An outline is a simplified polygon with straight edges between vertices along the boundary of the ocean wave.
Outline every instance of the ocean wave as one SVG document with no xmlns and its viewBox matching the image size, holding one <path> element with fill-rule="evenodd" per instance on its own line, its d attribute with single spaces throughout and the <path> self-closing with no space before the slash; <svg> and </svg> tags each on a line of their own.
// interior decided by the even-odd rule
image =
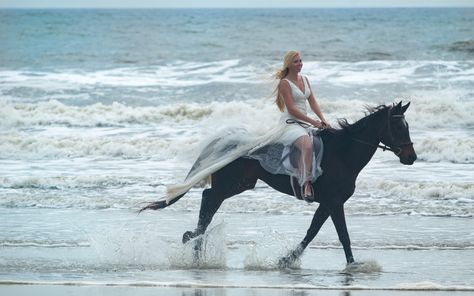
<svg viewBox="0 0 474 296">
<path fill-rule="evenodd" d="M 209 85 L 226 87 L 231 84 L 252 86 L 259 85 L 271 92 L 271 74 L 280 62 L 270 61 L 257 63 L 234 59 L 211 62 L 197 62 L 173 61 L 169 63 L 144 67 L 133 66 L 111 69 L 86 71 L 78 69 L 65 69 L 50 71 L 18 70 L 0 70 L 0 92 L 20 101 L 26 99 L 31 101 L 49 100 L 55 97 L 68 100 L 75 97 L 79 99 L 83 96 L 89 99 L 98 97 L 105 101 L 104 93 L 119 95 L 124 92 L 138 97 L 161 94 L 166 94 L 168 90 L 179 94 L 185 89 L 204 87 Z M 460 61 L 424 60 L 390 61 L 390 54 L 383 52 L 370 52 L 367 57 L 376 61 L 345 62 L 325 61 L 305 61 L 304 74 L 309 76 L 313 85 L 327 87 L 334 89 L 357 88 L 353 91 L 369 88 L 384 88 L 389 85 L 399 85 L 394 90 L 404 92 L 408 89 L 435 89 L 433 90 L 456 88 L 469 90 L 474 80 L 473 61 Z M 463 42 L 454 47 L 465 51 L 471 44 Z M 193 101 L 198 101 L 202 98 L 187 98 Z"/>
<path fill-rule="evenodd" d="M 403 181 L 399 182 L 368 178 L 358 178 L 355 194 L 346 202 L 346 213 L 350 215 L 365 216 L 397 216 L 402 215 L 436 217 L 450 217 L 469 218 L 474 216 L 474 184 L 465 182 L 437 181 L 416 182 L 410 181 Z M 220 211 L 235 213 L 264 213 L 270 215 L 282 215 L 286 214 L 313 215 L 319 204 L 306 204 L 263 185 L 254 191 L 248 191 L 240 194 L 238 198 L 229 199 L 221 206 Z M 175 211 L 185 210 L 190 211 L 200 209 L 200 190 L 194 188 L 191 198 L 184 198 L 166 210 Z"/>
<path fill-rule="evenodd" d="M 214 82 L 257 83 L 255 73 L 257 68 L 253 68 L 247 65 L 241 65 L 239 60 L 233 59 L 210 62 L 193 62 L 175 61 L 170 63 L 145 67 L 130 67 L 91 71 L 85 71 L 77 69 L 68 69 L 57 71 L 9 70 L 0 71 L 0 78 L 2 78 L 2 88 L 7 89 L 18 88 L 23 86 L 45 91 L 58 90 L 77 90 L 86 87 L 96 88 L 103 86 L 136 87 L 147 87 L 151 86 L 168 87 L 185 87 L 202 85 Z"/>
<path fill-rule="evenodd" d="M 451 200 L 455 202 L 474 203 L 474 183 L 470 182 L 458 182 L 438 180 L 434 181 L 427 181 L 417 182 L 413 180 L 401 181 L 394 181 L 386 179 L 359 178 L 357 182 L 357 191 L 361 192 L 371 192 L 381 197 L 398 198 L 409 198 L 414 197 L 421 198 L 425 198 L 431 201 L 440 200 L 446 201 Z M 418 198 L 415 202 L 421 202 Z"/>
<path fill-rule="evenodd" d="M 449 48 L 450 50 L 455 51 L 462 51 L 470 53 L 474 53 L 474 40 L 465 40 L 461 41 L 457 41 L 450 45 Z"/>
<path fill-rule="evenodd" d="M 466 127 L 470 128 L 474 127 L 474 119 L 472 115 L 474 112 L 474 100 L 465 98 L 466 93 L 458 90 L 441 90 L 437 91 L 420 91 L 414 92 L 409 96 L 399 99 L 412 102 L 412 103 L 406 114 L 407 120 L 410 124 L 411 129 L 434 129 L 447 130 Z"/>
<path fill-rule="evenodd" d="M 84 176 L 61 176 L 45 177 L 41 176 L 15 177 L 0 177 L 0 188 L 9 189 L 34 189 L 53 190 L 82 189 L 90 189 L 121 188 L 127 186 L 131 186 L 139 182 L 147 184 L 150 186 L 159 186 L 153 178 L 127 176 L 126 177 L 95 175 L 86 175 Z"/>
<path fill-rule="evenodd" d="M 57 126 L 80 127 L 118 127 L 138 125 L 149 125 L 154 126 L 161 123 L 166 123 L 172 120 L 198 120 L 211 114 L 218 103 L 212 104 L 201 104 L 193 103 L 172 105 L 161 107 L 132 107 L 116 102 L 110 105 L 105 105 L 101 103 L 97 103 L 92 105 L 81 107 L 67 105 L 55 100 L 36 103 L 12 103 L 4 100 L 0 100 L 0 111 L 3 119 L 0 122 L 0 126 L 5 127 Z"/>
<path fill-rule="evenodd" d="M 273 120 L 277 120 L 279 114 L 271 99 L 262 99 L 239 101 L 200 103 L 195 102 L 170 104 L 159 106 L 131 106 L 116 102 L 108 105 L 100 103 L 83 106 L 71 106 L 55 100 L 33 103 L 23 103 L 0 99 L 0 127 L 9 128 L 44 126 L 91 127 L 104 127 L 151 126 L 172 125 L 176 123 L 194 122 L 207 120 L 208 124 L 230 124 L 240 122 L 245 122 L 249 125 L 255 125 L 260 123 L 263 118 L 270 125 Z M 411 106 L 407 113 L 407 120 L 411 123 L 412 129 L 470 127 L 474 127 L 474 100 L 462 99 L 466 92 L 450 90 L 438 91 L 418 91 L 400 98 L 394 97 L 389 101 L 380 103 L 392 103 L 402 100 L 406 102 L 411 101 Z M 346 117 L 352 120 L 356 120 L 364 116 L 365 105 L 373 106 L 378 104 L 360 100 L 330 100 L 320 97 L 319 102 L 328 119 L 335 123 L 338 118 Z"/>
<path fill-rule="evenodd" d="M 356 189 L 356 193 L 346 204 L 346 212 L 351 215 L 374 216 L 381 216 L 385 215 L 394 216 L 403 215 L 433 217 L 450 217 L 469 218 L 474 217 L 473 205 L 474 201 L 472 197 L 474 192 L 474 188 L 473 184 L 451 184 L 451 182 L 428 182 L 425 184 L 411 184 L 404 182 L 399 183 L 381 181 L 375 189 L 371 184 L 367 187 L 364 181 L 359 181 Z"/>
<path fill-rule="evenodd" d="M 9 159 L 44 159 L 59 158 L 98 157 L 119 158 L 124 159 L 157 157 L 163 159 L 184 156 L 190 154 L 195 155 L 206 138 L 216 136 L 217 131 L 214 126 L 222 128 L 226 125 L 241 125 L 258 134 L 263 134 L 272 127 L 271 122 L 277 122 L 277 117 L 270 115 L 259 116 L 256 110 L 244 104 L 232 104 L 228 103 L 213 110 L 204 107 L 193 109 L 189 107 L 164 108 L 156 111 L 168 119 L 158 123 L 151 119 L 148 124 L 146 118 L 142 119 L 140 126 L 113 127 L 96 126 L 92 127 L 51 126 L 37 126 L 21 127 L 26 124 L 44 123 L 39 117 L 25 115 L 21 117 L 21 123 L 15 128 L 9 128 L 0 134 L 0 158 Z M 464 164 L 474 163 L 474 141 L 467 130 L 463 133 L 461 128 L 455 132 L 445 129 L 429 131 L 418 131 L 425 122 L 425 127 L 432 125 L 430 121 L 423 121 L 424 115 L 420 114 L 418 120 L 414 119 L 418 113 L 408 115 L 415 149 L 418 155 L 418 161 L 427 162 L 446 162 Z M 323 103 L 329 115 L 335 112 L 347 114 L 353 118 L 358 116 L 345 108 L 347 103 Z M 79 124 L 81 115 L 74 118 L 60 120 Z M 120 114 L 108 123 L 121 121 Z M 94 124 L 94 120 L 89 120 L 90 124 Z M 469 125 L 471 120 L 463 123 Z M 202 113 L 208 113 L 205 118 Z M 155 115 L 155 119 L 161 116 Z M 84 126 L 88 123 L 83 121 Z"/>
<path fill-rule="evenodd" d="M 85 241 L 82 242 L 78 241 L 63 241 L 65 240 L 56 241 L 32 240 L 4 240 L 0 242 L 0 247 L 4 247 L 13 248 L 18 247 L 23 248 L 23 247 L 46 248 L 69 248 L 86 247 L 90 247 L 90 243 Z"/>
<path fill-rule="evenodd" d="M 434 162 L 448 161 L 448 162 L 464 164 L 474 164 L 474 138 L 467 136 L 460 137 L 458 136 L 450 136 L 436 137 L 430 136 L 432 137 L 424 137 L 419 139 L 419 141 L 415 142 L 415 146 L 419 161 Z"/>
<path fill-rule="evenodd" d="M 346 204 L 346 214 L 356 216 L 401 216 L 451 217 L 466 218 L 474 217 L 474 184 L 449 182 L 426 182 L 420 183 L 388 181 L 384 180 L 372 180 L 365 178 L 358 181 L 355 194 Z M 166 186 L 154 183 L 154 180 L 146 178 L 139 183 L 128 185 L 121 185 L 119 181 L 100 188 L 93 182 L 83 184 L 71 179 L 62 184 L 56 184 L 52 181 L 45 179 L 44 185 L 36 184 L 34 188 L 29 187 L 16 189 L 8 188 L 9 184 L 3 184 L 5 192 L 0 202 L 0 207 L 9 208 L 71 208 L 100 210 L 105 209 L 128 209 L 132 211 L 138 210 L 146 204 L 159 198 L 164 192 Z M 221 212 L 232 213 L 252 213 L 276 216 L 288 214 L 313 215 L 318 206 L 318 203 L 308 204 L 278 192 L 263 184 L 254 190 L 244 192 L 237 197 L 226 200 L 220 209 Z M 185 211 L 197 212 L 200 207 L 202 189 L 194 188 L 179 202 L 168 208 L 164 211 L 178 212 Z M 56 188 L 67 188 L 60 191 Z"/>
<path fill-rule="evenodd" d="M 179 151 L 179 145 L 185 145 L 189 142 L 192 143 L 197 140 L 189 137 L 182 140 L 167 141 L 157 137 L 149 138 L 132 138 L 124 136 L 114 137 L 103 137 L 83 135 L 84 136 L 65 136 L 60 138 L 41 135 L 30 135 L 26 133 L 11 133 L 0 137 L 4 140 L 0 144 L 0 154 L 1 158 L 14 159 L 38 159 L 67 158 L 74 158 L 96 156 L 102 156 L 125 159 L 160 156 L 161 158 L 172 157 Z M 177 145 L 175 149 L 171 149 L 173 145 Z"/>
<path fill-rule="evenodd" d="M 399 83 L 406 85 L 414 85 L 435 86 L 448 85 L 454 82 L 470 82 L 474 81 L 474 74 L 471 61 L 417 61 L 413 60 L 401 61 L 379 60 L 375 61 L 363 61 L 350 63 L 344 62 L 321 62 L 305 61 L 304 72 L 317 82 L 322 82 L 337 86 L 344 87 L 358 85 L 363 87 Z M 369 54 L 378 58 L 386 54 L 376 52 Z"/>
</svg>

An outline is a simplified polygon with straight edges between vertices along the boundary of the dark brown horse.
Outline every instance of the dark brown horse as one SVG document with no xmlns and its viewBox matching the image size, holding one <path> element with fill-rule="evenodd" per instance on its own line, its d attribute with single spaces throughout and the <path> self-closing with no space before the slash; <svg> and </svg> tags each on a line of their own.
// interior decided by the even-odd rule
<svg viewBox="0 0 474 296">
<path fill-rule="evenodd" d="M 331 217 L 336 229 L 348 263 L 354 262 L 349 235 L 347 230 L 344 209 L 344 204 L 354 193 L 357 176 L 371 159 L 378 148 L 394 152 L 402 164 L 409 165 L 413 164 L 417 157 L 410 138 L 408 124 L 405 119 L 404 114 L 410 104 L 403 106 L 401 102 L 392 106 L 381 105 L 375 108 L 368 108 L 369 114 L 352 125 L 344 120 L 340 121 L 341 129 L 328 129 L 320 132 L 324 145 L 324 153 L 321 164 L 324 173 L 312 184 L 316 202 L 320 204 L 315 213 L 306 235 L 296 248 L 285 257 L 281 258 L 279 263 L 281 267 L 287 266 L 300 256 L 308 245 L 315 237 L 326 220 Z M 264 170 L 257 160 L 241 157 L 212 174 L 211 187 L 203 191 L 198 223 L 196 230 L 184 232 L 183 243 L 197 236 L 204 234 L 212 219 L 224 200 L 249 189 L 253 189 L 258 179 L 263 181 L 276 190 L 300 198 L 302 193 L 293 191 L 289 176 L 272 174 Z M 163 208 L 172 204 L 185 195 L 183 194 L 168 204 L 164 201 L 159 201 L 151 204 L 141 210 Z"/>
</svg>

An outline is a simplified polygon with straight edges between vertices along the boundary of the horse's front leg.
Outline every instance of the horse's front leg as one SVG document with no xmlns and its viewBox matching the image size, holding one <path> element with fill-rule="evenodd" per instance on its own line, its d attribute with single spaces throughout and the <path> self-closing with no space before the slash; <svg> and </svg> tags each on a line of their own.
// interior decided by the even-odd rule
<svg viewBox="0 0 474 296">
<path fill-rule="evenodd" d="M 347 264 L 354 263 L 354 260 L 351 247 L 351 244 L 346 224 L 344 209 L 344 205 L 342 204 L 340 205 L 336 205 L 332 207 L 331 214 L 331 218 L 335 226 L 340 241 L 343 247 L 345 253 Z"/>
<path fill-rule="evenodd" d="M 330 214 L 326 207 L 321 204 L 320 205 L 314 215 L 310 226 L 305 237 L 298 245 L 298 246 L 287 255 L 279 260 L 279 268 L 287 268 L 291 266 L 293 262 L 300 257 L 305 249 L 309 244 L 315 237 L 325 222 L 328 218 Z"/>
</svg>

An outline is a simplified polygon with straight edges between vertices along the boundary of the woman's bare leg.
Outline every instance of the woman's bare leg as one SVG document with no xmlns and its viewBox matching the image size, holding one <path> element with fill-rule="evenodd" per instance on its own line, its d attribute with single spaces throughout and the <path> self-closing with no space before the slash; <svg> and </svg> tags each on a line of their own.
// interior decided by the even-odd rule
<svg viewBox="0 0 474 296">
<path fill-rule="evenodd" d="M 297 146 L 301 153 L 299 163 L 299 174 L 298 178 L 303 189 L 302 196 L 311 196 L 312 194 L 311 182 L 311 178 L 313 155 L 313 150 L 312 139 L 308 134 L 299 138 L 295 141 L 295 145 Z"/>
</svg>

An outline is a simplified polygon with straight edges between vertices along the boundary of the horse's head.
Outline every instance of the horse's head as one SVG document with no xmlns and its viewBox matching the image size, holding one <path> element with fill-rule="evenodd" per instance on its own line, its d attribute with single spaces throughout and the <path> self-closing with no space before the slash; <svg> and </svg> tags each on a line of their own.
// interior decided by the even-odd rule
<svg viewBox="0 0 474 296">
<path fill-rule="evenodd" d="M 399 157 L 401 163 L 407 165 L 412 165 L 417 158 L 409 132 L 409 125 L 405 119 L 404 112 L 409 108 L 410 102 L 403 107 L 401 102 L 389 109 L 386 127 L 383 129 L 381 137 L 381 142 L 385 145 L 395 150 L 395 154 Z"/>
</svg>

